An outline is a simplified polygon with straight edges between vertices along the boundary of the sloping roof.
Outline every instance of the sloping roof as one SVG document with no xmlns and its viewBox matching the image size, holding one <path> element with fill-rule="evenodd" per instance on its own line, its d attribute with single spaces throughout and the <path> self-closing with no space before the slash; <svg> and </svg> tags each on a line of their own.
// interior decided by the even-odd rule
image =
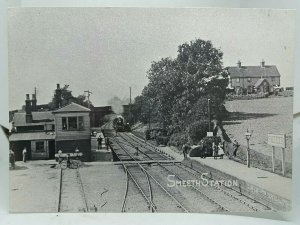
<svg viewBox="0 0 300 225">
<path fill-rule="evenodd" d="M 110 106 L 102 106 L 98 107 L 92 107 L 91 111 L 94 112 L 92 111 L 103 112 L 101 111 L 105 112 L 108 111 L 112 111 L 112 107 Z"/>
<path fill-rule="evenodd" d="M 273 76 L 276 77 L 280 77 L 280 74 L 276 66 L 272 65 L 268 65 L 264 67 L 258 66 L 243 66 L 239 68 L 240 67 L 228 67 L 228 72 L 230 73 L 230 77 L 233 78 L 238 78 L 247 77 L 245 78 L 252 77 L 269 77 Z"/>
<path fill-rule="evenodd" d="M 70 112 L 90 112 L 91 110 L 85 107 L 78 104 L 72 102 L 72 103 L 69 104 L 61 108 L 60 108 L 55 111 L 52 112 L 54 113 Z"/>
<path fill-rule="evenodd" d="M 49 121 L 54 120 L 54 116 L 51 111 L 47 111 L 43 112 L 32 112 L 32 117 L 34 121 Z"/>
<path fill-rule="evenodd" d="M 32 132 L 28 133 L 13 133 L 9 136 L 9 140 L 12 141 L 17 141 L 34 140 L 53 140 L 55 139 L 55 135 L 54 133 L 36 132 Z"/>
<path fill-rule="evenodd" d="M 265 80 L 268 84 L 270 83 L 266 80 L 268 79 L 262 78 L 258 80 L 257 81 L 254 86 L 255 88 L 259 87 Z"/>
<path fill-rule="evenodd" d="M 26 126 L 43 125 L 45 121 L 46 122 L 50 122 L 54 121 L 54 116 L 51 111 L 46 111 L 44 112 L 32 112 L 32 117 L 33 123 L 26 123 L 26 113 L 23 112 L 19 113 L 14 113 L 13 120 L 15 126 Z"/>
<path fill-rule="evenodd" d="M 25 118 L 26 114 L 24 113 L 14 113 L 13 120 L 15 126 L 18 126 L 26 124 L 26 116 Z"/>
</svg>

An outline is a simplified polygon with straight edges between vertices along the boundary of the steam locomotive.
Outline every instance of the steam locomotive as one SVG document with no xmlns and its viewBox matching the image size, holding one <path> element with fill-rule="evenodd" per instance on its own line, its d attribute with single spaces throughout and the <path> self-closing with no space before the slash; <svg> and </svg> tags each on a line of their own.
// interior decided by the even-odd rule
<svg viewBox="0 0 300 225">
<path fill-rule="evenodd" d="M 113 125 L 114 129 L 118 132 L 130 131 L 130 126 L 128 122 L 126 122 L 126 121 L 122 116 L 118 115 L 113 121 Z"/>
</svg>

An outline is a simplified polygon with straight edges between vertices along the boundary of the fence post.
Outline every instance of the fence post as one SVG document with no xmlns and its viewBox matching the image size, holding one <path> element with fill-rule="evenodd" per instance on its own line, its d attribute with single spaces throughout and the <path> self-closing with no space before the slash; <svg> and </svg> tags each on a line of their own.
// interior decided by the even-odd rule
<svg viewBox="0 0 300 225">
<path fill-rule="evenodd" d="M 282 156 L 282 175 L 285 176 L 285 148 L 282 148 L 282 152 L 281 150 Z"/>
<path fill-rule="evenodd" d="M 275 171 L 275 146 L 272 146 L 272 170 L 274 174 Z"/>
</svg>

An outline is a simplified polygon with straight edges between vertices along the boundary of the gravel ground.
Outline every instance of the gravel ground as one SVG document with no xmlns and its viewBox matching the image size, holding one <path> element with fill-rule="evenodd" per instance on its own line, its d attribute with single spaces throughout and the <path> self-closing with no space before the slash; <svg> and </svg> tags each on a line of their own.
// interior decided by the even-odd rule
<svg viewBox="0 0 300 225">
<path fill-rule="evenodd" d="M 66 169 L 62 171 L 62 184 L 61 197 L 61 201 L 60 212 L 86 212 L 87 210 L 85 204 L 85 199 L 84 194 L 82 190 L 79 173 L 79 170 L 73 169 Z"/>
<path fill-rule="evenodd" d="M 39 161 L 32 161 L 24 163 L 22 162 L 16 162 L 17 166 L 15 170 L 10 170 L 10 212 L 16 213 L 25 212 L 57 212 L 59 193 L 59 187 L 60 171 L 59 169 L 51 168 L 51 164 L 55 164 L 53 160 L 45 161 L 37 160 Z"/>
<path fill-rule="evenodd" d="M 126 177 L 123 169 L 121 165 L 116 165 L 105 163 L 97 163 L 93 162 L 92 165 L 94 166 L 89 165 L 89 163 L 85 163 L 86 166 L 81 168 L 80 172 L 84 190 L 87 201 L 88 206 L 92 212 L 96 208 L 96 212 L 121 212 L 125 192 L 126 184 Z"/>
</svg>

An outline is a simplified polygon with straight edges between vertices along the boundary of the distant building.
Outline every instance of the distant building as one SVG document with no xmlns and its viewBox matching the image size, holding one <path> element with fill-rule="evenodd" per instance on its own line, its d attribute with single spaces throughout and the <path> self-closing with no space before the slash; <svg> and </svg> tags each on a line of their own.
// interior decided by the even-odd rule
<svg viewBox="0 0 300 225">
<path fill-rule="evenodd" d="M 91 127 L 99 127 L 103 125 L 105 121 L 104 118 L 105 116 L 113 113 L 112 108 L 111 106 L 104 106 L 100 107 L 91 107 L 91 114 L 90 112 L 91 120 Z"/>
<path fill-rule="evenodd" d="M 54 159 L 56 151 L 60 150 L 64 153 L 73 152 L 77 147 L 84 155 L 84 160 L 89 161 L 91 156 L 90 118 L 90 109 L 82 106 L 75 103 L 71 103 L 54 111 L 37 111 L 39 107 L 36 107 L 36 98 L 34 94 L 31 101 L 28 93 L 25 102 L 25 112 L 14 112 L 12 120 L 12 132 L 9 138 L 10 142 L 10 148 L 14 149 L 16 160 L 22 160 L 22 151 L 25 146 L 27 150 L 28 159 Z"/>
<path fill-rule="evenodd" d="M 9 138 L 10 142 L 10 147 L 14 150 L 15 154 L 16 160 L 22 160 L 22 150 L 26 146 L 28 159 L 48 159 L 54 158 L 55 152 L 55 127 L 54 116 L 51 111 L 37 112 L 35 107 L 32 107 L 32 99 L 31 101 L 28 93 L 25 101 L 25 112 L 14 112 L 12 120 L 12 132 Z M 35 96 L 32 97 L 35 99 Z"/>
<path fill-rule="evenodd" d="M 233 89 L 237 94 L 245 92 L 250 94 L 253 93 L 263 92 L 266 93 L 273 92 L 273 87 L 280 87 L 280 74 L 277 69 L 276 65 L 265 65 L 265 63 L 263 60 L 260 64 L 260 66 L 242 66 L 240 61 L 238 61 L 237 66 L 233 67 L 228 67 L 229 77 L 229 87 Z"/>
</svg>

